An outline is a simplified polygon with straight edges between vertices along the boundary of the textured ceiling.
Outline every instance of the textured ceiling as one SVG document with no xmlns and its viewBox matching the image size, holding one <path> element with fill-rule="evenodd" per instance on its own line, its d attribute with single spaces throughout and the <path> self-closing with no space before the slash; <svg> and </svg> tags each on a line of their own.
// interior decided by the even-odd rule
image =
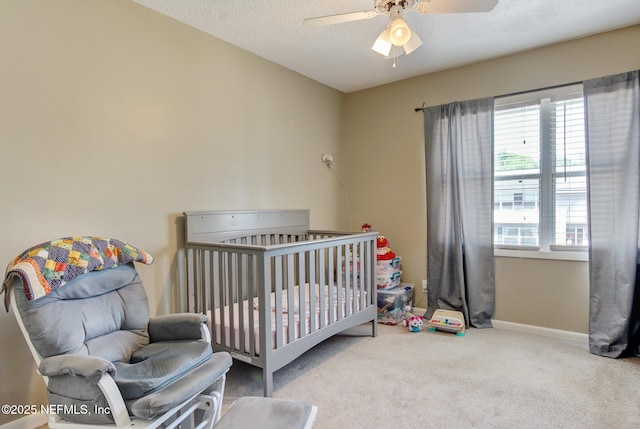
<svg viewBox="0 0 640 429">
<path fill-rule="evenodd" d="M 346 93 L 504 55 L 628 26 L 640 23 L 640 0 L 501 0 L 491 13 L 421 15 L 416 12 L 405 13 L 404 18 L 423 41 L 423 45 L 408 56 L 399 56 L 396 69 L 392 67 L 393 61 L 384 58 L 369 48 L 389 21 L 387 16 L 378 16 L 372 19 L 320 27 L 313 27 L 302 25 L 305 18 L 373 9 L 375 0 L 131 0 L 271 61 Z"/>
</svg>

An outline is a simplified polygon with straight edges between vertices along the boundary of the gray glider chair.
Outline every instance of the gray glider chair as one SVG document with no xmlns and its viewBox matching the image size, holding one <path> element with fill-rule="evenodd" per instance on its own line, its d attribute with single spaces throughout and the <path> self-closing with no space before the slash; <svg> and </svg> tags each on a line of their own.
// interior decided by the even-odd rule
<svg viewBox="0 0 640 429">
<path fill-rule="evenodd" d="M 43 297 L 33 300 L 26 300 L 22 280 L 16 276 L 7 281 L 7 295 L 11 294 L 11 306 L 38 366 L 38 372 L 45 378 L 49 402 L 57 413 L 50 414 L 49 428 L 105 426 L 140 428 L 173 427 L 205 429 L 213 427 L 220 417 L 226 374 L 232 364 L 231 356 L 225 352 L 212 353 L 205 316 L 191 313 L 175 314 L 150 318 L 147 298 L 140 278 L 132 262 L 113 268 L 85 273 Z"/>
</svg>

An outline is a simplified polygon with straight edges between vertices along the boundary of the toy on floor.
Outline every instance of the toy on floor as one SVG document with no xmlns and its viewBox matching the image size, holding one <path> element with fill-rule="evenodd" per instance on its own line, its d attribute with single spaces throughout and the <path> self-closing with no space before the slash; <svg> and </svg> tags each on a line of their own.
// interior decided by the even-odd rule
<svg viewBox="0 0 640 429">
<path fill-rule="evenodd" d="M 461 312 L 439 309 L 434 312 L 434 313 L 429 322 L 428 332 L 434 332 L 438 329 L 450 332 L 455 332 L 457 336 L 465 336 L 465 322 L 464 317 Z"/>
<path fill-rule="evenodd" d="M 410 332 L 420 332 L 422 328 L 423 324 L 423 316 L 417 316 L 409 311 L 412 309 L 408 306 L 405 309 L 405 313 L 402 322 L 403 326 L 408 328 Z"/>
</svg>

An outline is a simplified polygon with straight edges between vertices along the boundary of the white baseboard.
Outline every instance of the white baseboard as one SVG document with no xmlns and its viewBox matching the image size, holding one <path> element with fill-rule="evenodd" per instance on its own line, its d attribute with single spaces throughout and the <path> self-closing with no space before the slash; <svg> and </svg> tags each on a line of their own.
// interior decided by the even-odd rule
<svg viewBox="0 0 640 429">
<path fill-rule="evenodd" d="M 492 324 L 494 328 L 514 331 L 537 335 L 552 338 L 579 343 L 588 348 L 588 334 L 575 332 L 542 327 L 492 319 Z M 412 307 L 412 312 L 417 315 L 423 315 L 426 311 L 426 309 L 416 307 Z"/>
<path fill-rule="evenodd" d="M 0 429 L 34 429 L 47 424 L 48 422 L 48 414 L 34 413 L 17 419 L 5 424 L 0 425 Z"/>
<path fill-rule="evenodd" d="M 426 313 L 426 309 L 421 308 L 417 307 L 412 307 L 412 310 L 411 310 L 413 314 L 421 316 L 425 314 Z"/>
<path fill-rule="evenodd" d="M 588 348 L 588 334 L 541 327 L 532 325 L 528 325 L 511 322 L 496 320 L 492 320 L 493 328 L 508 330 L 531 334 L 568 341 L 579 343 Z"/>
</svg>

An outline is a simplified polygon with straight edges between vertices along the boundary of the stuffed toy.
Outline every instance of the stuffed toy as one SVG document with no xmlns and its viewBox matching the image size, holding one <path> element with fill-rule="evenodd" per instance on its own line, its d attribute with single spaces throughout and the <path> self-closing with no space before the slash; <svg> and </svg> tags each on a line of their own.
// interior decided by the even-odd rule
<svg viewBox="0 0 640 429">
<path fill-rule="evenodd" d="M 388 241 L 385 236 L 377 236 L 377 260 L 387 260 L 394 259 L 397 255 L 391 251 Z"/>
<path fill-rule="evenodd" d="M 410 332 L 420 332 L 423 325 L 423 316 L 417 316 L 409 311 L 410 307 L 405 313 L 404 317 L 402 322 L 403 326 L 408 328 Z"/>
</svg>

